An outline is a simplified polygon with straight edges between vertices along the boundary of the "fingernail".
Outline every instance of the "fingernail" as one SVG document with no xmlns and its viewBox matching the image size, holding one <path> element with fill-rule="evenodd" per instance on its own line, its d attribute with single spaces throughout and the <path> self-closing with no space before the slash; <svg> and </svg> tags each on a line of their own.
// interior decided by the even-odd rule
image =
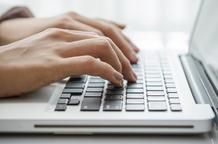
<svg viewBox="0 0 218 144">
<path fill-rule="evenodd" d="M 117 80 L 117 83 L 121 86 L 122 86 L 123 80 L 123 75 L 119 73 L 118 73 L 114 75 L 116 80 Z"/>
<path fill-rule="evenodd" d="M 134 54 L 132 55 L 131 55 L 130 59 L 131 57 L 131 62 L 136 63 L 137 63 L 138 59 L 136 55 Z"/>
<path fill-rule="evenodd" d="M 137 76 L 133 71 L 132 73 L 132 78 L 135 82 L 137 80 Z"/>
</svg>

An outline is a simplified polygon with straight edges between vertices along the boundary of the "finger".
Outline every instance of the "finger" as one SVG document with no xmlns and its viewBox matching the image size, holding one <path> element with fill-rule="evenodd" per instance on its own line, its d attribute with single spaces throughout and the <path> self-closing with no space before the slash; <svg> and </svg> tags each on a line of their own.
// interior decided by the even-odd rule
<svg viewBox="0 0 218 144">
<path fill-rule="evenodd" d="M 122 30 L 126 28 L 126 25 L 121 23 L 116 22 L 104 19 L 98 18 L 100 19 L 96 19 L 98 20 L 106 22 L 112 24 Z"/>
<path fill-rule="evenodd" d="M 135 82 L 137 79 L 136 75 L 132 69 L 130 62 L 128 60 L 121 51 L 111 39 L 107 38 L 107 39 L 110 43 L 112 47 L 116 53 L 122 65 L 122 74 L 124 75 L 124 79 L 125 77 L 128 81 Z"/>
<path fill-rule="evenodd" d="M 46 30 L 48 35 L 49 35 L 53 38 L 57 40 L 61 40 L 67 42 L 77 41 L 85 39 L 97 38 L 100 36 L 96 34 L 97 33 L 83 31 L 71 30 L 56 28 L 51 28 Z"/>
<path fill-rule="evenodd" d="M 62 61 L 62 69 L 64 70 L 62 75 L 65 77 L 73 75 L 79 75 L 86 74 L 95 76 L 99 76 L 111 82 L 116 85 L 121 86 L 123 81 L 123 76 L 113 68 L 113 67 L 106 63 L 96 59 L 96 58 L 89 56 L 77 56 L 79 57 L 64 58 Z"/>
<path fill-rule="evenodd" d="M 78 21 L 71 19 L 73 20 L 70 20 L 66 22 L 65 23 L 63 26 L 62 24 L 60 28 L 72 30 L 76 30 L 83 31 L 93 32 L 99 35 L 104 35 L 100 30 L 88 25 L 84 23 L 82 23 Z"/>
<path fill-rule="evenodd" d="M 100 58 L 103 61 L 109 64 L 115 69 L 119 72 L 122 72 L 122 66 L 118 57 L 116 53 L 111 46 L 109 42 L 105 39 L 100 37 L 101 38 L 86 39 L 78 41 L 68 43 L 64 46 L 60 48 L 57 48 L 57 50 L 58 54 L 62 57 L 72 57 L 77 56 L 88 55 L 92 56 L 96 58 Z"/>
<path fill-rule="evenodd" d="M 124 54 L 130 61 L 131 63 L 135 63 L 139 60 L 138 59 L 136 56 L 136 54 L 132 47 L 128 42 L 121 34 L 120 30 L 118 29 L 111 29 L 111 26 L 106 23 L 102 21 L 99 21 L 88 18 L 80 15 L 77 15 L 73 17 L 81 22 L 96 28 L 101 30 L 106 36 L 110 37 L 121 50 Z"/>
</svg>

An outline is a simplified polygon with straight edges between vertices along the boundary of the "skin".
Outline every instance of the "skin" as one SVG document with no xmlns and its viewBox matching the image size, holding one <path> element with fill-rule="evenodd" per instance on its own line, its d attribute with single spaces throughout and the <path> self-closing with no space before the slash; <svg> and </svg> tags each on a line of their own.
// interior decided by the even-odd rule
<svg viewBox="0 0 218 144">
<path fill-rule="evenodd" d="M 36 90 L 50 83 L 60 80 L 69 76 L 76 75 L 87 74 L 101 77 L 110 81 L 116 85 L 121 85 L 123 79 L 127 79 L 129 81 L 136 81 L 136 76 L 131 68 L 130 62 L 114 42 L 110 38 L 103 36 L 99 36 L 98 34 L 91 32 L 78 31 L 66 29 L 54 28 L 50 28 L 26 38 L 0 47 L 0 88 L 1 86 L 0 97 L 6 97 L 18 95 Z M 25 37 L 27 36 L 27 32 L 23 31 L 26 33 Z M 19 39 L 24 38 L 20 36 Z"/>
<path fill-rule="evenodd" d="M 131 63 L 136 63 L 138 60 L 136 53 L 139 49 L 122 33 L 122 29 L 124 29 L 125 25 L 113 22 L 100 19 L 93 19 L 86 17 L 74 12 L 69 12 L 62 15 L 54 17 L 48 18 L 24 18 L 14 19 L 2 22 L 0 25 L 0 44 L 3 45 L 8 44 L 15 41 L 20 40 L 27 37 L 50 28 L 57 28 L 71 30 L 75 30 L 92 32 L 102 36 L 106 36 L 110 38 L 119 48 L 128 59 Z"/>
</svg>

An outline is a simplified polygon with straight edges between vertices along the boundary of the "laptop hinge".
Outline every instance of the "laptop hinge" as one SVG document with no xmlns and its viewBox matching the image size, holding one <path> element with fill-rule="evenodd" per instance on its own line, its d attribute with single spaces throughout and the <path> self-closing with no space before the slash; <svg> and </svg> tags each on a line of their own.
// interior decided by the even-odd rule
<svg viewBox="0 0 218 144">
<path fill-rule="evenodd" d="M 190 54 L 186 54 L 181 56 L 180 57 L 187 79 L 196 103 L 203 104 L 209 104 L 213 110 L 216 116 L 215 119 L 215 120 L 218 125 L 218 97 L 208 77 L 204 68 L 201 63 L 192 56 Z"/>
</svg>

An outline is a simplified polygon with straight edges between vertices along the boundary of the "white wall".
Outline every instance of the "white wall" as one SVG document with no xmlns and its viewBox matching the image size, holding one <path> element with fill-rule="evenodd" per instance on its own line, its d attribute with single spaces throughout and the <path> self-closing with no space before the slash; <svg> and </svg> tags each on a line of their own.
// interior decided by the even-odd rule
<svg viewBox="0 0 218 144">
<path fill-rule="evenodd" d="M 174 31 L 178 31 L 189 32 L 192 26 L 198 6 L 200 0 L 0 0 L 0 8 L 6 5 L 14 5 L 18 4 L 22 5 L 26 5 L 32 9 L 34 13 L 38 16 L 51 16 L 66 12 L 66 11 L 73 10 L 90 17 L 98 17 L 115 20 L 121 22 L 126 23 L 132 28 L 142 30 L 156 30 L 165 32 Z"/>
</svg>

